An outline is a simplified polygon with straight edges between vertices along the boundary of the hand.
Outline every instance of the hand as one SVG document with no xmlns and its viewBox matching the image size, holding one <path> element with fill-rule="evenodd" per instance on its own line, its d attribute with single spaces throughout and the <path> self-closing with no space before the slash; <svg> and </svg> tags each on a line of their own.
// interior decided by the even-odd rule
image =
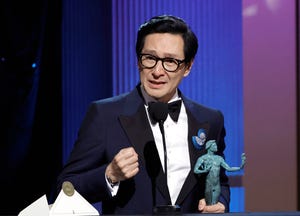
<svg viewBox="0 0 300 216">
<path fill-rule="evenodd" d="M 246 156 L 245 153 L 242 153 L 241 158 L 242 162 L 240 167 L 243 168 L 245 164 L 246 160 Z"/>
<path fill-rule="evenodd" d="M 222 203 L 218 202 L 217 204 L 211 205 L 206 205 L 206 203 L 205 199 L 201 199 L 199 202 L 198 206 L 198 210 L 203 213 L 224 213 L 225 211 L 225 207 Z"/>
<path fill-rule="evenodd" d="M 106 176 L 109 177 L 112 182 L 115 183 L 123 180 L 128 179 L 136 175 L 139 171 L 138 156 L 134 149 L 135 148 L 129 147 L 127 148 L 121 149 L 117 155 L 115 155 L 115 156 L 111 162 L 107 167 L 105 173 Z"/>
</svg>

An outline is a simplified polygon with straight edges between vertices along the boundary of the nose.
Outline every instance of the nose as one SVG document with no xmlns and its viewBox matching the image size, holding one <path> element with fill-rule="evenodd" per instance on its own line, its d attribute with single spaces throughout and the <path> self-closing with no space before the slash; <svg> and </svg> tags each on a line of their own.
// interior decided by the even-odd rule
<svg viewBox="0 0 300 216">
<path fill-rule="evenodd" d="M 162 62 L 163 61 L 159 60 L 156 65 L 153 69 L 153 73 L 156 75 L 161 75 L 166 73 L 163 67 Z"/>
</svg>

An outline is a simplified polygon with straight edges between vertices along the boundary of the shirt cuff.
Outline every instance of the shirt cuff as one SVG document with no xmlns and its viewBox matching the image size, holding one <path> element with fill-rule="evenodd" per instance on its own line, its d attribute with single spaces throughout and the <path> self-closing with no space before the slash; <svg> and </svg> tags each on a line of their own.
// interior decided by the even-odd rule
<svg viewBox="0 0 300 216">
<path fill-rule="evenodd" d="M 111 182 L 109 178 L 110 177 L 105 176 L 105 178 L 107 185 L 108 188 L 111 193 L 112 196 L 115 196 L 117 193 L 119 188 L 120 182 L 114 183 Z"/>
</svg>

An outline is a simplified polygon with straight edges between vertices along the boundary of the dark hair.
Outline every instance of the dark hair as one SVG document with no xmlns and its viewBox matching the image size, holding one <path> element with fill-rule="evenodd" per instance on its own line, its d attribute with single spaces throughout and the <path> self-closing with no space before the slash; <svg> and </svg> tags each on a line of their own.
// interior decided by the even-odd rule
<svg viewBox="0 0 300 216">
<path fill-rule="evenodd" d="M 162 15 L 153 17 L 145 23 L 141 25 L 139 29 L 137 34 L 136 49 L 136 54 L 138 58 L 144 46 L 145 38 L 148 35 L 154 33 L 164 33 L 179 34 L 182 36 L 184 43 L 184 53 L 186 62 L 190 62 L 195 56 L 197 52 L 198 46 L 198 40 L 196 36 L 189 27 L 183 19 L 170 15 Z"/>
</svg>

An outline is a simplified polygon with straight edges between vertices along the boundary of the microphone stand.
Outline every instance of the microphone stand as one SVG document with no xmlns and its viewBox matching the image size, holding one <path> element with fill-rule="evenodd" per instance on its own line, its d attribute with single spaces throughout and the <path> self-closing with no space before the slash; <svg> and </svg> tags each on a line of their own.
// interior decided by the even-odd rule
<svg viewBox="0 0 300 216">
<path fill-rule="evenodd" d="M 167 155 L 166 144 L 164 128 L 164 121 L 166 120 L 168 113 L 168 104 L 166 103 L 161 102 L 157 102 L 155 103 L 149 104 L 149 114 L 151 115 L 152 119 L 159 123 L 159 127 L 162 135 L 163 145 L 164 156 L 164 160 L 165 178 L 167 186 L 168 188 L 167 167 Z M 162 205 L 154 206 L 153 211 L 153 213 L 158 215 L 175 214 L 180 214 L 180 207 L 176 205 L 170 205 L 172 204 L 168 205 Z"/>
<path fill-rule="evenodd" d="M 164 163 L 165 175 L 167 184 L 168 186 L 167 169 L 167 156 L 166 143 L 164 129 L 164 122 L 162 119 L 160 122 L 159 120 L 159 125 L 162 136 L 163 145 L 164 157 Z"/>
</svg>

